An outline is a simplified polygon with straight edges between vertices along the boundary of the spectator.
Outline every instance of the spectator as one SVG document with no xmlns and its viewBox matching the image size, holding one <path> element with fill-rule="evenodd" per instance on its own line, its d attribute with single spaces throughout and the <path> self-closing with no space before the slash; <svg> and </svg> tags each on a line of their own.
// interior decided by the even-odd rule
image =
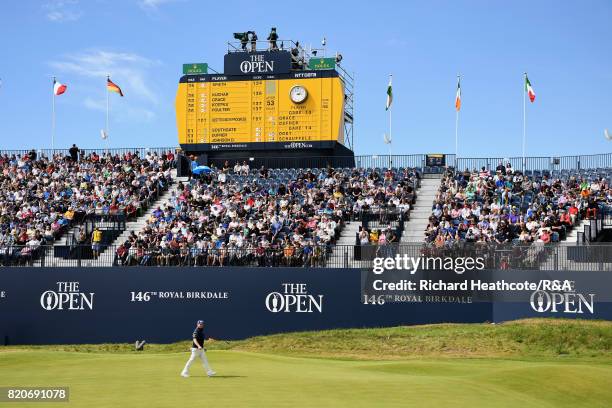
<svg viewBox="0 0 612 408">
<path fill-rule="evenodd" d="M 75 145 L 77 144 L 73 144 L 71 148 L 69 150 L 70 157 L 73 162 L 77 162 L 78 160 L 78 155 L 80 151 L 80 149 Z"/>
<path fill-rule="evenodd" d="M 278 50 L 277 42 L 278 38 L 278 35 L 275 27 L 272 27 L 271 31 L 267 39 L 269 42 L 269 50 L 273 51 Z"/>
<path fill-rule="evenodd" d="M 92 234 L 92 249 L 94 258 L 97 258 L 100 254 L 103 235 L 102 231 L 97 227 L 96 226 Z"/>
</svg>

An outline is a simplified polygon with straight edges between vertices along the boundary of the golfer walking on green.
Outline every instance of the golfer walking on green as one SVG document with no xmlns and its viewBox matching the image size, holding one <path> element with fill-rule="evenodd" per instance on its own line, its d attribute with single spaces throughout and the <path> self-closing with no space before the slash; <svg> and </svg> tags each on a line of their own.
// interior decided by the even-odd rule
<svg viewBox="0 0 612 408">
<path fill-rule="evenodd" d="M 181 371 L 181 376 L 186 378 L 189 377 L 189 368 L 198 357 L 202 360 L 203 367 L 210 378 L 216 374 L 209 365 L 206 354 L 206 350 L 204 347 L 205 334 L 204 333 L 204 322 L 201 320 L 197 320 L 197 325 L 193 333 L 192 338 L 193 338 L 192 342 L 191 355 L 184 368 L 182 372 Z"/>
</svg>

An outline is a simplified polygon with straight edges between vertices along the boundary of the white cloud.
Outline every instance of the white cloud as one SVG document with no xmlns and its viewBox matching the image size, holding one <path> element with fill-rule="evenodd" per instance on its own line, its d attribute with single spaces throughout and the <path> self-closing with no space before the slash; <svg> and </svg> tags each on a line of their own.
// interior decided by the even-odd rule
<svg viewBox="0 0 612 408">
<path fill-rule="evenodd" d="M 125 113 L 126 113 L 125 117 L 120 119 L 128 121 L 132 121 L 149 122 L 153 120 L 156 116 L 154 112 L 150 110 L 143 108 L 128 108 Z"/>
<path fill-rule="evenodd" d="M 149 109 L 142 107 L 128 105 L 119 107 L 113 110 L 113 106 L 117 106 L 118 102 L 113 102 L 111 109 L 111 114 L 113 118 L 119 122 L 151 122 L 156 116 L 155 112 Z M 106 112 L 106 101 L 104 98 L 96 99 L 90 97 L 86 97 L 83 101 L 83 105 L 88 109 L 101 112 Z"/>
<path fill-rule="evenodd" d="M 148 80 L 150 69 L 159 65 L 159 62 L 144 57 L 137 54 L 100 50 L 92 50 L 84 52 L 66 55 L 62 60 L 50 62 L 50 66 L 63 73 L 73 74 L 88 78 L 102 79 L 109 75 L 114 82 L 121 86 L 127 97 L 137 98 L 152 104 L 157 104 L 159 99 L 156 93 L 148 84 L 152 82 Z"/>
<path fill-rule="evenodd" d="M 83 15 L 78 9 L 78 0 L 53 0 L 43 4 L 43 8 L 46 18 L 50 21 L 58 23 L 76 21 Z"/>
<path fill-rule="evenodd" d="M 138 3 L 141 8 L 145 10 L 151 11 L 158 10 L 158 9 L 161 5 L 169 3 L 179 1 L 177 0 L 139 0 Z"/>
<path fill-rule="evenodd" d="M 47 16 L 47 19 L 53 22 L 65 22 L 74 21 L 78 20 L 81 16 L 81 14 L 79 13 L 75 13 L 67 11 L 62 12 L 58 11 L 54 11 L 47 13 L 46 18 Z"/>
<path fill-rule="evenodd" d="M 83 102 L 84 106 L 88 108 L 89 109 L 99 111 L 106 111 L 106 105 L 104 100 L 96 100 L 90 97 L 86 97 L 84 101 Z"/>
</svg>

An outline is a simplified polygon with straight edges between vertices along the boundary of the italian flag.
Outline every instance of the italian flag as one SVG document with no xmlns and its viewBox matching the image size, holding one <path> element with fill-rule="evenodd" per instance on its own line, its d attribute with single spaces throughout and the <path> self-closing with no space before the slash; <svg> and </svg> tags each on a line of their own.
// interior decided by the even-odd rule
<svg viewBox="0 0 612 408">
<path fill-rule="evenodd" d="M 55 80 L 55 77 L 53 80 L 53 92 L 55 96 L 61 95 L 62 94 L 66 91 L 67 87 L 67 85 L 61 83 Z"/>
<path fill-rule="evenodd" d="M 457 89 L 455 103 L 456 111 L 460 111 L 461 105 L 461 95 L 460 80 L 458 77 Z"/>
<path fill-rule="evenodd" d="M 525 90 L 527 93 L 531 102 L 533 103 L 535 100 L 536 95 L 526 74 L 525 77 Z"/>
<path fill-rule="evenodd" d="M 393 98 L 392 89 L 392 75 L 390 75 L 389 82 L 387 90 L 386 109 L 387 111 L 391 106 Z"/>
</svg>

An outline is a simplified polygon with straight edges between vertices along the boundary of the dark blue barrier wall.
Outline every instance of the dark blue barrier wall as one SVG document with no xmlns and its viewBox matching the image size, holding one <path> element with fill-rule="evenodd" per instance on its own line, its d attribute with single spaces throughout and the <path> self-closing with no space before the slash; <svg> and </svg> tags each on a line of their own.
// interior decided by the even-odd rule
<svg viewBox="0 0 612 408">
<path fill-rule="evenodd" d="M 610 304 L 597 305 L 596 314 L 575 316 L 535 312 L 528 302 L 498 305 L 491 302 L 457 303 L 387 303 L 380 305 L 364 304 L 361 292 L 363 283 L 361 271 L 357 269 L 211 268 L 0 268 L 0 344 L 29 344 L 127 342 L 144 339 L 150 342 L 170 342 L 189 339 L 196 320 L 205 319 L 208 335 L 221 339 L 239 339 L 251 336 L 282 332 L 337 328 L 354 328 L 450 322 L 484 322 L 535 316 L 612 318 Z M 204 298 L 188 297 L 195 293 L 204 294 Z M 181 297 L 177 298 L 166 297 L 163 292 Z"/>
<path fill-rule="evenodd" d="M 196 320 L 205 319 L 210 336 L 222 339 L 237 339 L 258 335 L 289 331 L 349 327 L 353 328 L 445 322 L 479 322 L 491 320 L 491 306 L 487 304 L 450 304 L 400 303 L 380 305 L 366 305 L 361 302 L 360 271 L 356 269 L 206 268 L 1 268 L 0 273 L 0 291 L 5 293 L 0 300 L 0 342 L 6 338 L 10 344 L 132 342 L 137 339 L 145 339 L 149 342 L 170 342 L 189 338 Z M 278 292 L 284 297 L 284 283 L 306 286 L 292 288 L 307 294 L 298 297 L 302 308 L 312 312 L 296 311 L 297 305 L 291 305 L 288 312 L 271 312 L 265 304 L 269 293 Z M 188 292 L 212 292 L 228 298 L 198 299 L 159 299 L 160 292 L 178 292 L 186 296 Z M 132 299 L 132 292 L 149 293 L 150 301 Z M 312 303 L 313 299 L 320 304 L 321 311 Z M 75 287 L 73 282 L 78 282 L 78 293 Z"/>
</svg>

